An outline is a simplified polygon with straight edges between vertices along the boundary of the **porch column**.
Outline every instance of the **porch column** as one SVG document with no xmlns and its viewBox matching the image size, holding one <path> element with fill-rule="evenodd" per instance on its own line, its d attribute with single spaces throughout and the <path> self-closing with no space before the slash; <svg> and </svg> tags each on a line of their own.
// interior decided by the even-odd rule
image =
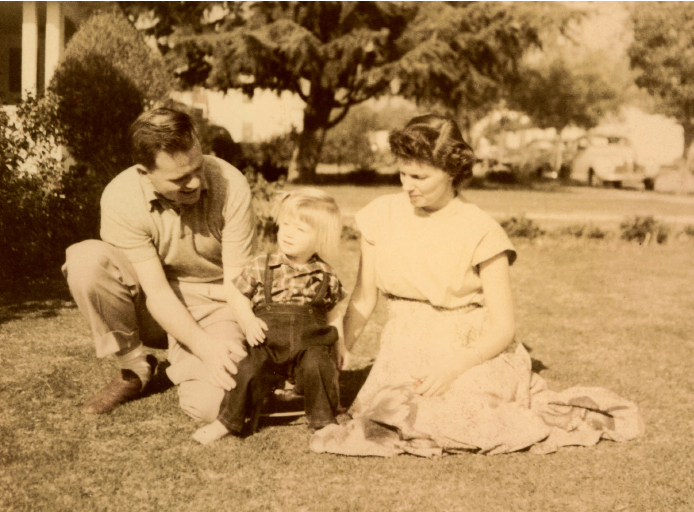
<svg viewBox="0 0 694 512">
<path fill-rule="evenodd" d="M 21 78 L 22 96 L 24 99 L 29 91 L 35 94 L 37 90 L 38 48 L 38 38 L 37 7 L 35 1 L 23 1 L 23 8 L 22 33 L 22 65 Z"/>
<path fill-rule="evenodd" d="M 64 35 L 65 31 L 64 27 L 65 21 L 60 2 L 56 1 L 49 1 L 46 5 L 46 26 L 45 49 L 45 57 L 44 90 L 48 90 L 48 85 L 58 64 L 64 48 Z"/>
</svg>

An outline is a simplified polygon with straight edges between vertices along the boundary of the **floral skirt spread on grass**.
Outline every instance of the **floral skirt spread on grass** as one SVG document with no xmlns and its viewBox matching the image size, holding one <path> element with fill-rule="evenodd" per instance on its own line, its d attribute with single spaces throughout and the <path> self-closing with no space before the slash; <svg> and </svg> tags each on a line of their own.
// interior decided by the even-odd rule
<svg viewBox="0 0 694 512">
<path fill-rule="evenodd" d="M 523 345 L 514 342 L 506 351 L 461 375 L 442 396 L 427 398 L 413 392 L 413 376 L 420 376 L 477 339 L 484 326 L 485 308 L 450 310 L 436 308 L 421 302 L 399 299 L 388 299 L 389 318 L 381 336 L 381 349 L 372 370 L 351 409 L 352 420 L 343 425 L 329 425 L 312 435 L 310 447 L 313 451 L 362 456 L 390 456 L 402 453 L 429 456 L 465 451 L 489 454 L 506 453 L 526 449 L 534 453 L 550 453 L 566 445 L 594 445 L 601 439 L 626 441 L 643 434 L 644 424 L 636 405 L 603 388 L 591 387 L 574 387 L 559 393 L 549 391 L 543 378 L 531 371 L 531 360 Z"/>
</svg>

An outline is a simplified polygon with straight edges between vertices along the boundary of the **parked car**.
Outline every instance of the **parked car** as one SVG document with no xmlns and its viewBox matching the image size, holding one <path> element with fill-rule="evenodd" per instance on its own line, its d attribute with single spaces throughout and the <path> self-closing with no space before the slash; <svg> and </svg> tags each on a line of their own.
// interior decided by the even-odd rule
<svg viewBox="0 0 694 512">
<path fill-rule="evenodd" d="M 476 148 L 475 153 L 477 158 L 473 167 L 473 175 L 487 179 L 495 179 L 500 178 L 505 181 L 513 178 L 515 173 L 514 160 L 508 149 L 492 144 L 488 144 L 481 148 Z"/>
<path fill-rule="evenodd" d="M 617 135 L 589 134 L 574 140 L 571 148 L 576 152 L 571 162 L 570 179 L 585 183 L 591 186 L 601 186 L 607 183 L 619 189 L 625 182 L 633 183 L 641 182 L 647 190 L 652 190 L 655 182 L 655 175 L 650 174 L 643 165 L 639 165 L 636 152 L 628 138 Z"/>
<path fill-rule="evenodd" d="M 558 140 L 542 139 L 534 139 L 523 147 L 520 152 L 521 157 L 518 165 L 520 173 L 526 176 L 533 176 L 539 178 L 544 178 L 555 179 L 559 178 L 562 167 L 565 157 L 564 153 L 566 149 L 562 141 Z"/>
</svg>

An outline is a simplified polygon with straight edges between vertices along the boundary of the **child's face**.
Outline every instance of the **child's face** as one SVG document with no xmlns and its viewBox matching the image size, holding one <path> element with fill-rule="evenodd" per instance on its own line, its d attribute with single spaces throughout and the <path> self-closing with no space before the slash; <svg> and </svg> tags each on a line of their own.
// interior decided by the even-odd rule
<svg viewBox="0 0 694 512">
<path fill-rule="evenodd" d="M 316 253 L 317 245 L 317 232 L 312 226 L 294 217 L 284 217 L 279 219 L 278 244 L 280 251 L 291 260 L 301 264 L 305 263 Z"/>
</svg>

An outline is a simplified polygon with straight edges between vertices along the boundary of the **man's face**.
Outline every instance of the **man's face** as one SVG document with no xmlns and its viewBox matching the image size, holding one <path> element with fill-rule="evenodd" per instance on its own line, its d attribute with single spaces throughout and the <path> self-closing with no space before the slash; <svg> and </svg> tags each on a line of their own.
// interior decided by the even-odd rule
<svg viewBox="0 0 694 512">
<path fill-rule="evenodd" d="M 171 202 L 182 205 L 188 205 L 196 203 L 200 199 L 203 176 L 203 155 L 198 141 L 188 151 L 171 154 L 163 152 L 158 153 L 155 160 L 155 165 L 153 169 L 148 170 L 143 167 L 138 167 L 138 171 L 151 183 L 156 191 Z"/>
</svg>

